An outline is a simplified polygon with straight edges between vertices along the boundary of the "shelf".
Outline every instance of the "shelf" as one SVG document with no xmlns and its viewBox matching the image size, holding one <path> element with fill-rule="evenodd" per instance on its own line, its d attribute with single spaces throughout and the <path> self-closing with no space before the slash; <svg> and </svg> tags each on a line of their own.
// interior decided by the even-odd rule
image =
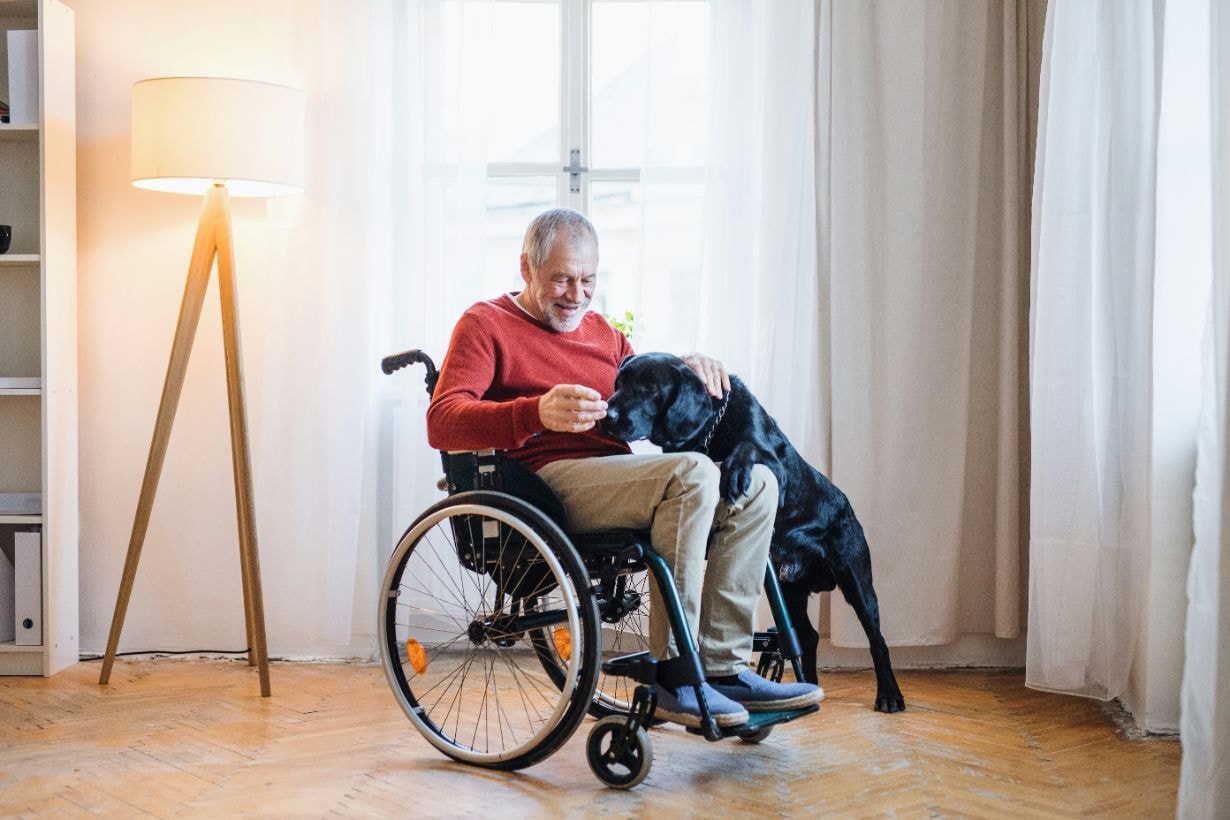
<svg viewBox="0 0 1230 820">
<path fill-rule="evenodd" d="M 35 123 L 31 124 L 20 124 L 0 123 L 0 142 L 37 139 L 39 131 L 39 125 Z"/>
<path fill-rule="evenodd" d="M 44 648 L 42 645 L 27 646 L 17 646 L 13 640 L 0 642 L 0 653 L 41 653 Z"/>
<path fill-rule="evenodd" d="M 16 266 L 37 265 L 40 261 L 40 254 L 26 254 L 9 253 L 5 254 L 0 254 L 0 267 Z"/>
<path fill-rule="evenodd" d="M 40 646 L 18 646 L 7 630 L 0 641 L 0 675 L 48 676 L 79 662 L 79 522 L 77 406 L 76 193 L 76 122 L 73 10 L 62 0 L 0 0 L 0 76 L 7 58 L 7 31 L 36 31 L 39 123 L 0 123 L 0 222 L 14 225 L 11 249 L 0 257 L 0 490 L 0 540 L 7 550 L 14 532 L 37 531 L 41 578 L 37 591 L 42 641 Z"/>
</svg>

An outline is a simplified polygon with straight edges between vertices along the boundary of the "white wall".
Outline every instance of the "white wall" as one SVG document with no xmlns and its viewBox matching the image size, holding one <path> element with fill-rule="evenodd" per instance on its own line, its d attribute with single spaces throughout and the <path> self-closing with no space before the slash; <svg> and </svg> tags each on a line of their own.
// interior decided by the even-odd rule
<svg viewBox="0 0 1230 820">
<path fill-rule="evenodd" d="M 306 5 L 289 0 L 182 2 L 159 0 L 68 0 L 76 12 L 79 201 L 81 584 L 81 646 L 83 653 L 99 652 L 105 647 L 181 297 L 200 203 L 196 198 L 137 190 L 129 184 L 130 87 L 136 80 L 165 75 L 205 75 L 248 78 L 301 86 L 304 62 L 314 56 L 296 45 L 293 9 Z M 218 301 L 216 282 L 211 286 L 196 339 L 120 649 L 239 649 L 245 646 Z M 236 200 L 233 214 L 244 345 L 258 344 L 277 329 L 260 326 L 251 307 L 275 296 L 262 290 L 260 274 L 267 250 L 265 202 Z M 176 634 L 201 636 L 194 646 L 176 646 L 168 638 Z M 253 427 L 253 451 L 259 451 L 259 428 Z M 166 622 L 191 626 L 171 630 Z M 249 383 L 249 396 L 261 387 Z"/>
</svg>

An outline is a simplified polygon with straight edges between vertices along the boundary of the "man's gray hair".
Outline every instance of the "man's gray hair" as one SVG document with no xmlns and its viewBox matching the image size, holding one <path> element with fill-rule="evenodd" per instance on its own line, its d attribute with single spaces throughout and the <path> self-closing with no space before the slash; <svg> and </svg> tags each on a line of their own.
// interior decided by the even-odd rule
<svg viewBox="0 0 1230 820">
<path fill-rule="evenodd" d="M 559 232 L 564 231 L 568 240 L 574 244 L 578 244 L 584 241 L 592 241 L 596 248 L 598 243 L 597 234 L 592 224 L 585 216 L 574 210 L 566 208 L 555 208 L 539 214 L 530 224 L 527 230 L 523 244 L 522 252 L 527 255 L 531 267 L 536 270 L 543 264 L 549 255 Z"/>
</svg>

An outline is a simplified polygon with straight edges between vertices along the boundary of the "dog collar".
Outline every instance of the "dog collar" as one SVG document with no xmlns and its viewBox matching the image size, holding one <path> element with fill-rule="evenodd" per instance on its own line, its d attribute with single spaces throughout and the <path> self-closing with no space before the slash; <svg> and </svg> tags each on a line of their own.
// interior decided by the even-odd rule
<svg viewBox="0 0 1230 820">
<path fill-rule="evenodd" d="M 721 423 L 730 401 L 730 397 L 733 391 L 725 393 L 716 416 L 712 424 L 699 447 L 699 452 L 707 454 L 709 445 L 717 430 Z"/>
</svg>

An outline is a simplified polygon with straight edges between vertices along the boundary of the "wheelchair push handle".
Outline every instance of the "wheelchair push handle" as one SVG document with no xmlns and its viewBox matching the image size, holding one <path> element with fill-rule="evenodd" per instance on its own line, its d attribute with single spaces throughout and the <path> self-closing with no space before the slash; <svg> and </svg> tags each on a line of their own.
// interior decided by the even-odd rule
<svg viewBox="0 0 1230 820">
<path fill-rule="evenodd" d="M 398 370 L 411 365 L 421 363 L 425 365 L 427 371 L 425 376 L 426 390 L 429 396 L 433 395 L 438 377 L 438 371 L 432 359 L 421 350 L 413 349 L 384 357 L 381 361 L 381 369 L 386 375 L 390 375 Z"/>
</svg>

